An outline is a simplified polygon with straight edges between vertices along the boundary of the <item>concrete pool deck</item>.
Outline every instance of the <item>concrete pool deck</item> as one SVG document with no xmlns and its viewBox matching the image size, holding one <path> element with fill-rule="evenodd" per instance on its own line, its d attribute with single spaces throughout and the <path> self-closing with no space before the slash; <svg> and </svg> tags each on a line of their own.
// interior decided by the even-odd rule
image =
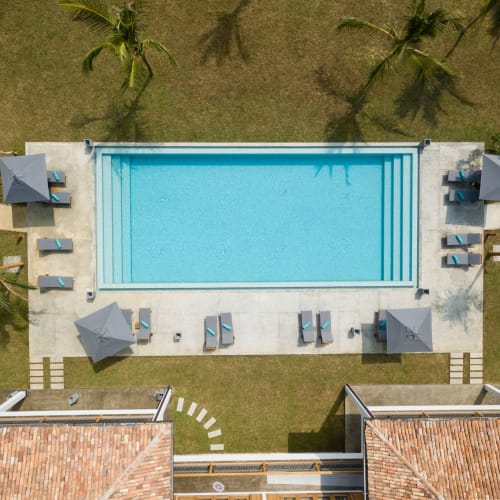
<svg viewBox="0 0 500 500">
<path fill-rule="evenodd" d="M 27 211 L 29 281 L 36 284 L 39 275 L 49 274 L 74 277 L 74 289 L 42 292 L 37 289 L 29 292 L 30 314 L 30 358 L 87 356 L 77 337 L 74 321 L 116 300 L 120 307 L 132 309 L 134 322 L 138 320 L 139 307 L 150 307 L 152 311 L 151 327 L 154 334 L 149 344 L 134 345 L 125 355 L 250 355 L 293 354 L 379 353 L 385 351 L 385 344 L 377 342 L 374 336 L 375 313 L 380 309 L 432 306 L 434 352 L 482 352 L 482 331 L 483 265 L 457 269 L 443 264 L 447 252 L 442 240 L 447 233 L 464 232 L 481 232 L 484 224 L 484 203 L 450 204 L 447 200 L 448 186 L 444 179 L 448 169 L 480 167 L 483 143 L 435 143 L 424 149 L 420 157 L 418 287 L 430 289 L 430 295 L 419 295 L 416 288 L 373 288 L 206 290 L 97 290 L 96 298 L 88 303 L 85 290 L 95 288 L 96 274 L 95 202 L 95 169 L 91 152 L 86 150 L 83 143 L 27 143 L 26 154 L 46 153 L 48 168 L 66 171 L 66 187 L 57 189 L 72 192 L 72 207 L 66 208 L 31 204 Z M 334 343 L 323 347 L 320 343 L 304 345 L 299 340 L 299 311 L 309 309 L 316 313 L 321 310 L 331 310 Z M 205 316 L 232 311 L 236 344 L 208 353 L 204 351 L 203 323 Z M 40 254 L 36 246 L 36 240 L 43 237 L 73 238 L 74 250 L 70 253 Z M 175 332 L 182 332 L 181 342 L 173 342 Z M 474 246 L 468 251 L 482 253 L 482 246 Z M 362 330 L 360 334 L 348 335 L 352 327 Z"/>
</svg>

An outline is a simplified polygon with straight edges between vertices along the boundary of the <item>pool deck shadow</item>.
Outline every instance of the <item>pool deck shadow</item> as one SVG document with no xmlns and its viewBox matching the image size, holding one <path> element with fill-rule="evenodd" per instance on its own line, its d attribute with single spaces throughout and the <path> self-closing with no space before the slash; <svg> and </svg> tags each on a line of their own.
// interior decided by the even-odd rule
<svg viewBox="0 0 500 500">
<path fill-rule="evenodd" d="M 418 280 L 415 287 L 397 288 L 232 289 L 214 290 L 98 290 L 94 301 L 86 301 L 86 291 L 96 289 L 95 168 L 91 153 L 85 149 L 83 143 L 27 143 L 26 154 L 46 152 L 48 168 L 64 169 L 67 177 L 66 190 L 72 193 L 72 208 L 49 210 L 34 203 L 27 210 L 28 254 L 30 265 L 29 281 L 36 284 L 38 276 L 44 274 L 72 276 L 74 280 L 74 291 L 52 290 L 46 293 L 30 290 L 30 356 L 87 356 L 78 340 L 74 321 L 114 301 L 122 308 L 133 309 L 133 322 L 138 321 L 139 307 L 152 308 L 151 326 L 154 334 L 150 343 L 132 345 L 132 356 L 201 356 L 362 353 L 367 355 L 384 353 L 385 344 L 377 342 L 374 336 L 374 314 L 381 309 L 431 306 L 433 310 L 433 339 L 435 352 L 482 352 L 482 312 L 471 307 L 465 318 L 466 324 L 451 321 L 441 306 L 453 293 L 465 290 L 482 300 L 483 287 L 482 266 L 459 269 L 441 265 L 448 249 L 442 247 L 442 240 L 447 233 L 482 232 L 484 209 L 482 201 L 470 206 L 452 206 L 445 201 L 449 185 L 443 185 L 442 179 L 448 170 L 467 163 L 473 152 L 484 146 L 477 143 L 434 143 L 423 150 L 420 157 L 419 194 Z M 300 310 L 313 310 L 315 327 L 319 310 L 331 311 L 334 343 L 322 346 L 319 341 L 309 344 L 301 343 L 298 316 Z M 204 351 L 204 317 L 230 311 L 233 316 L 235 345 L 219 348 L 210 353 Z M 44 237 L 73 238 L 74 252 L 40 255 L 36 247 L 36 239 Z M 417 287 L 430 289 L 430 295 L 417 295 Z M 173 341 L 175 332 L 183 333 L 180 342 Z M 362 333 L 350 336 L 351 328 L 359 328 Z M 482 253 L 482 246 L 474 246 L 469 251 Z"/>
</svg>

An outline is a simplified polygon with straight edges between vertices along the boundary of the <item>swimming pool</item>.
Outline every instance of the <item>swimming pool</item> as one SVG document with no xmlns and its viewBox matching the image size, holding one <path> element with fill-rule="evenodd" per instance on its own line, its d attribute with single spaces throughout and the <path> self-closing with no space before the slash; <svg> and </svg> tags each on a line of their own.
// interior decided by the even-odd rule
<svg viewBox="0 0 500 500">
<path fill-rule="evenodd" d="M 97 251 L 99 288 L 203 288 L 236 287 L 408 286 L 414 285 L 416 270 L 418 148 L 414 146 L 382 147 L 343 147 L 319 145 L 189 145 L 164 146 L 96 146 Z"/>
</svg>

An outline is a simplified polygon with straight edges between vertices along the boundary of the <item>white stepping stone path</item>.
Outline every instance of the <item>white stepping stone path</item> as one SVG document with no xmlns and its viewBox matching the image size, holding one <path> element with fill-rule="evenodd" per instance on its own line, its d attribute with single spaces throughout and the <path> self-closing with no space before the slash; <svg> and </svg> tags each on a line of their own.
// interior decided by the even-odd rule
<svg viewBox="0 0 500 500">
<path fill-rule="evenodd" d="M 204 428 L 208 430 L 216 421 L 216 419 L 212 417 L 204 424 Z"/>
<path fill-rule="evenodd" d="M 31 357 L 29 365 L 30 387 L 31 390 L 43 390 L 44 388 L 43 358 L 39 357 Z"/>
<path fill-rule="evenodd" d="M 184 398 L 179 396 L 176 409 L 177 412 L 182 412 L 184 404 Z"/>
<path fill-rule="evenodd" d="M 463 384 L 463 353 L 450 353 L 450 384 Z"/>
<path fill-rule="evenodd" d="M 50 357 L 50 385 L 51 389 L 55 390 L 59 389 L 64 389 L 64 362 L 62 357 Z"/>
<path fill-rule="evenodd" d="M 188 417 L 189 416 L 193 416 L 194 413 L 196 409 L 198 403 L 192 402 L 187 412 Z"/>
<path fill-rule="evenodd" d="M 196 418 L 197 423 L 198 422 L 201 422 L 207 413 L 207 410 L 204 408 L 202 408 L 202 409 Z"/>
<path fill-rule="evenodd" d="M 202 408 L 199 412 L 195 419 L 197 422 L 201 423 L 206 416 L 208 412 L 206 408 Z M 198 406 L 197 402 L 191 402 L 187 411 L 187 416 L 193 416 Z M 224 443 L 216 443 L 214 444 L 210 444 L 210 451 L 224 451 Z M 176 409 L 177 412 L 182 412 L 184 408 L 185 399 L 182 397 L 178 397 Z M 222 432 L 220 428 L 215 430 L 208 432 L 208 438 L 211 439 L 222 436 Z M 215 424 L 216 420 L 214 417 L 210 417 L 203 425 L 204 429 L 207 430 Z"/>
<path fill-rule="evenodd" d="M 470 353 L 470 384 L 483 384 L 483 358 L 482 353 Z"/>
</svg>

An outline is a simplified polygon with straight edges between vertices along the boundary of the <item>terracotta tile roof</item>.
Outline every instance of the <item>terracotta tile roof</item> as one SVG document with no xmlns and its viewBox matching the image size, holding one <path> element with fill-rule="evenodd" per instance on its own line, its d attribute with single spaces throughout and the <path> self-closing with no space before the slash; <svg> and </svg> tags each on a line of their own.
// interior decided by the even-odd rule
<svg viewBox="0 0 500 500">
<path fill-rule="evenodd" d="M 172 498 L 172 423 L 156 423 L 75 425 L 57 424 L 34 426 L 14 426 L 0 427 L 0 489 L 2 498 L 44 498 L 59 499 L 74 498 L 78 499 L 111 498 Z"/>
<path fill-rule="evenodd" d="M 365 432 L 365 440 L 368 476 L 368 493 L 370 499 L 444 498 L 449 499 L 500 499 L 500 418 L 450 418 L 434 419 L 416 418 L 414 419 L 375 419 L 366 421 Z"/>
</svg>

